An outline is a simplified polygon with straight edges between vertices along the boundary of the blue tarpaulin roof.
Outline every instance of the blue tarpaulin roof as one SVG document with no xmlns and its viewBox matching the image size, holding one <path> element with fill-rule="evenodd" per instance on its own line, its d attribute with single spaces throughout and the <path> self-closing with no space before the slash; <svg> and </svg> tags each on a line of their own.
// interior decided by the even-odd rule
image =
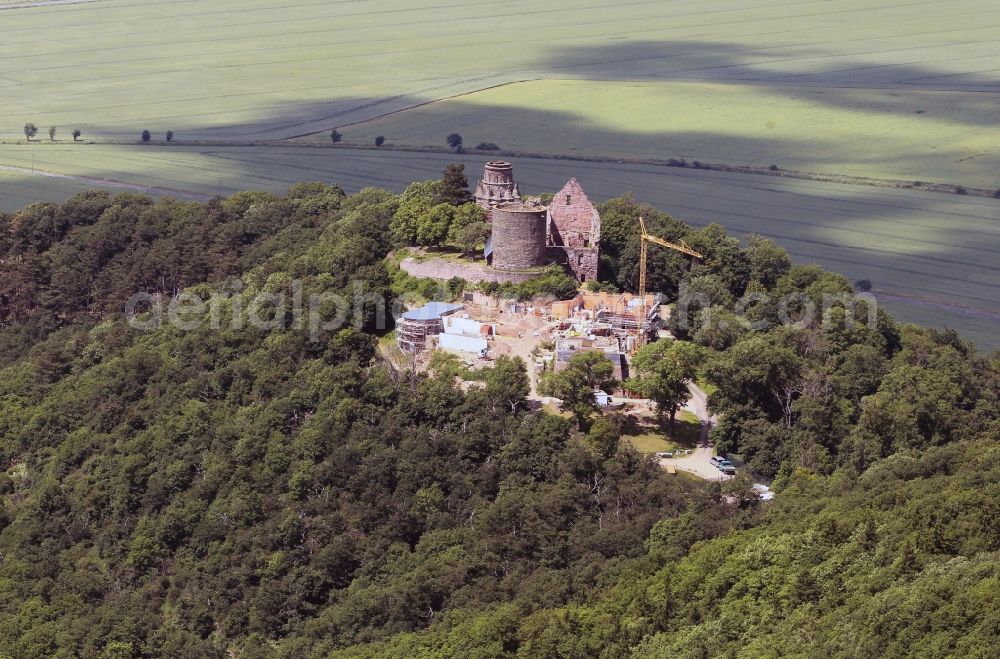
<svg viewBox="0 0 1000 659">
<path fill-rule="evenodd" d="M 401 317 L 408 320 L 432 320 L 453 312 L 463 308 L 463 305 L 434 301 L 436 302 L 430 302 L 419 308 L 405 312 Z"/>
</svg>

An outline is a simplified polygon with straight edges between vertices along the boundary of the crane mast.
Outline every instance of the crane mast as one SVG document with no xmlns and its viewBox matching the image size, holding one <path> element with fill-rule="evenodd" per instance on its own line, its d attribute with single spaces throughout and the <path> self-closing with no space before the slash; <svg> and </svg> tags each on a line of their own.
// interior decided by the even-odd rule
<svg viewBox="0 0 1000 659">
<path fill-rule="evenodd" d="M 636 343 L 637 347 L 643 340 L 643 324 L 645 323 L 647 310 L 646 299 L 648 244 L 651 242 L 666 248 L 686 254 L 697 260 L 703 259 L 703 255 L 693 249 L 681 239 L 676 243 L 670 242 L 648 233 L 645 226 L 644 220 L 640 215 L 639 220 L 641 233 L 640 248 L 640 270 L 639 277 L 640 315 L 637 319 L 637 330 L 638 334 Z"/>
</svg>

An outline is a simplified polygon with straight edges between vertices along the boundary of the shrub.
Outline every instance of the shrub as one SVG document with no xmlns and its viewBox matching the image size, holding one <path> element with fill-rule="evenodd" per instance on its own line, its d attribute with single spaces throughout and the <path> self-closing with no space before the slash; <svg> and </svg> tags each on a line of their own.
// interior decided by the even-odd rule
<svg viewBox="0 0 1000 659">
<path fill-rule="evenodd" d="M 616 294 L 621 293 L 619 289 L 614 283 L 595 280 L 591 280 L 586 283 L 587 290 L 597 293 L 604 292 L 612 294 Z"/>
<path fill-rule="evenodd" d="M 576 279 L 568 275 L 559 267 L 553 266 L 537 278 L 516 284 L 505 282 L 499 285 L 499 293 L 502 297 L 526 300 L 540 296 L 549 295 L 562 300 L 571 298 L 576 294 L 578 285 Z M 481 286 L 480 290 L 486 291 Z"/>
<path fill-rule="evenodd" d="M 446 284 L 448 292 L 453 298 L 457 298 L 464 290 L 467 284 L 466 280 L 457 276 L 449 279 Z"/>
<path fill-rule="evenodd" d="M 385 137 L 381 135 L 380 135 L 375 138 L 374 144 L 375 142 L 375 146 L 379 147 L 383 145 L 385 141 Z"/>
<path fill-rule="evenodd" d="M 955 187 L 955 193 L 959 195 L 965 195 L 967 194 L 967 190 L 964 186 L 960 186 L 960 185 Z"/>
<path fill-rule="evenodd" d="M 872 288 L 872 282 L 866 279 L 857 280 L 854 284 L 854 290 L 862 292 L 869 292 Z"/>
<path fill-rule="evenodd" d="M 480 142 L 476 147 L 477 150 L 486 151 L 496 151 L 501 148 L 496 144 L 491 142 Z"/>
<path fill-rule="evenodd" d="M 779 167 L 777 165 L 773 164 L 769 166 L 769 170 L 772 171 L 779 171 Z"/>
</svg>

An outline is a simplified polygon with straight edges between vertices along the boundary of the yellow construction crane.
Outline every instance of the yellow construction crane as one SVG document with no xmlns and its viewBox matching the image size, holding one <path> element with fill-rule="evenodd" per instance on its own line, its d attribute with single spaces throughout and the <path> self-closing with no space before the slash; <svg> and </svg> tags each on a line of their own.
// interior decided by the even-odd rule
<svg viewBox="0 0 1000 659">
<path fill-rule="evenodd" d="M 703 255 L 693 249 L 682 240 L 675 243 L 670 242 L 648 233 L 645 226 L 644 219 L 640 216 L 639 221 L 641 231 L 640 252 L 639 294 L 640 298 L 639 313 L 637 319 L 637 335 L 636 348 L 642 342 L 643 336 L 642 328 L 646 318 L 647 309 L 646 294 L 648 243 L 652 242 L 663 247 L 686 254 L 698 260 L 702 259 Z"/>
<path fill-rule="evenodd" d="M 703 255 L 694 250 L 681 239 L 677 243 L 673 243 L 652 235 L 647 232 L 644 222 L 644 219 L 640 216 L 639 221 L 641 232 L 640 263 L 640 275 L 639 292 L 640 298 L 645 305 L 647 270 L 647 261 L 648 243 L 651 242 L 659 245 L 691 256 L 696 259 L 703 259 Z"/>
</svg>

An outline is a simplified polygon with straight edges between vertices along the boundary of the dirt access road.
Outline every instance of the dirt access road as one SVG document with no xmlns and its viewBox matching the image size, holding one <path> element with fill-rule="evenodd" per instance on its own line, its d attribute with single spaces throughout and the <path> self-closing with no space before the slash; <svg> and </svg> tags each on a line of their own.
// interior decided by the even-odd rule
<svg viewBox="0 0 1000 659">
<path fill-rule="evenodd" d="M 709 415 L 707 405 L 707 394 L 693 383 L 688 385 L 691 396 L 684 408 L 695 414 L 701 422 L 701 435 L 699 443 L 692 454 L 675 458 L 659 458 L 659 465 L 665 469 L 672 466 L 676 469 L 690 473 L 706 480 L 726 481 L 733 477 L 721 472 L 709 461 L 714 454 L 714 450 L 708 441 L 709 433 L 717 418 Z"/>
</svg>

